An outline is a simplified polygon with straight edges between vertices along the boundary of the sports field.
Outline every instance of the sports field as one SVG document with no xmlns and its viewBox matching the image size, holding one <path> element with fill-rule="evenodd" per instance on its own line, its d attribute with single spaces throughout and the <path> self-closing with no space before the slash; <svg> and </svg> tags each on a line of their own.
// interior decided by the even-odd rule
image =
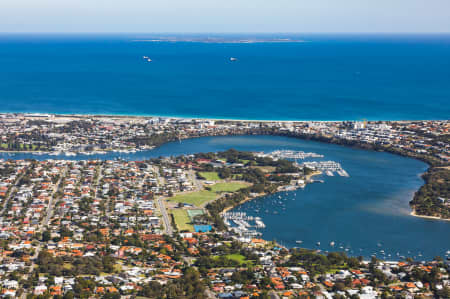
<svg viewBox="0 0 450 299">
<path fill-rule="evenodd" d="M 169 212 L 173 215 L 175 222 L 176 227 L 179 231 L 186 230 L 193 232 L 194 230 L 193 225 L 192 227 L 191 221 L 186 210 L 182 209 L 174 209 Z"/>
<path fill-rule="evenodd" d="M 247 187 L 247 184 L 238 182 L 228 182 L 224 183 L 217 183 L 208 187 L 211 190 L 204 190 L 195 192 L 180 194 L 168 199 L 170 201 L 188 204 L 193 205 L 199 207 L 208 202 L 215 199 L 223 192 L 233 192 L 243 188 Z"/>
<path fill-rule="evenodd" d="M 199 175 L 206 180 L 211 181 L 216 181 L 220 180 L 220 177 L 219 177 L 217 172 L 199 172 Z"/>
</svg>

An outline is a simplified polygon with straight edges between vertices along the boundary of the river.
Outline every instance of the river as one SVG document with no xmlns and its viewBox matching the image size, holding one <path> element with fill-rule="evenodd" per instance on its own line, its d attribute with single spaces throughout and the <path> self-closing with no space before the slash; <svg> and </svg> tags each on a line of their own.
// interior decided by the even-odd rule
<svg viewBox="0 0 450 299">
<path fill-rule="evenodd" d="M 299 246 L 316 249 L 345 251 L 350 255 L 367 257 L 375 253 L 380 258 L 396 260 L 401 256 L 410 256 L 420 260 L 433 258 L 437 255 L 444 256 L 450 248 L 450 222 L 415 217 L 410 215 L 411 210 L 408 204 L 414 193 L 424 182 L 419 176 L 427 169 L 427 165 L 420 161 L 391 154 L 351 148 L 330 144 L 285 137 L 265 136 L 223 136 L 198 138 L 168 143 L 152 150 L 128 154 L 118 153 L 99 155 L 68 157 L 64 156 L 34 155 L 27 153 L 1 153 L 0 158 L 13 159 L 35 158 L 40 160 L 47 159 L 109 159 L 120 158 L 130 160 L 142 160 L 153 157 L 166 156 L 174 156 L 193 153 L 222 151 L 231 148 L 247 151 L 272 151 L 278 149 L 300 150 L 324 155 L 324 158 L 314 160 L 331 160 L 341 163 L 342 167 L 349 173 L 350 177 L 332 176 L 322 176 L 324 183 L 307 184 L 306 188 L 262 197 L 239 206 L 235 210 L 247 212 L 250 216 L 260 216 L 266 225 L 265 229 L 261 230 L 264 239 L 275 240 L 288 247 Z M 330 244 L 331 240 L 335 242 L 334 248 Z M 302 244 L 295 243 L 301 239 Z M 320 248 L 316 243 L 321 242 Z"/>
</svg>

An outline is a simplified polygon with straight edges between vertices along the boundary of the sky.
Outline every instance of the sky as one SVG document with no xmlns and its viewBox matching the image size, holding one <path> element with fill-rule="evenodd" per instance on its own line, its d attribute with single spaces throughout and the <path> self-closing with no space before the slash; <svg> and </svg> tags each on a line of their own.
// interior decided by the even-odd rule
<svg viewBox="0 0 450 299">
<path fill-rule="evenodd" d="M 105 32 L 118 33 L 123 32 L 166 33 L 170 32 L 185 33 L 218 32 L 216 33 L 263 32 L 352 33 L 356 32 L 379 33 L 421 33 L 432 32 L 437 33 L 450 32 L 450 0 L 0 0 L 0 32 L 90 32 L 94 33 Z"/>
</svg>

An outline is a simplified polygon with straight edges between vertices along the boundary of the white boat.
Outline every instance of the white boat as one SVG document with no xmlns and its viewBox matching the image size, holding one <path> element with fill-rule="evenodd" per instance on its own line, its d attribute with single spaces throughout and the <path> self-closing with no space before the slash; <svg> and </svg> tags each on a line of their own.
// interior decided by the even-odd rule
<svg viewBox="0 0 450 299">
<path fill-rule="evenodd" d="M 299 240 L 296 241 L 297 244 L 300 244 L 304 241 Z"/>
<path fill-rule="evenodd" d="M 334 240 L 333 242 L 332 240 L 330 243 L 330 246 L 334 246 L 335 244 Z"/>
<path fill-rule="evenodd" d="M 230 57 L 230 61 L 233 61 L 231 62 L 236 61 L 238 60 L 238 59 L 234 57 Z"/>
</svg>

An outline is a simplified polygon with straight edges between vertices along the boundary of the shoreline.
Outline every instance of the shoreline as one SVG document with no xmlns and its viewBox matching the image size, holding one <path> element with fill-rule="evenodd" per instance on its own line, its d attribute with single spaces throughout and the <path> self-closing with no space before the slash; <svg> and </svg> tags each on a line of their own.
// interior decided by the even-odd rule
<svg viewBox="0 0 450 299">
<path fill-rule="evenodd" d="M 173 115 L 151 114 L 141 114 L 101 113 L 78 113 L 50 112 L 52 113 L 44 112 L 18 112 L 0 111 L 0 114 L 7 115 L 5 114 L 14 115 L 20 115 L 26 117 L 35 117 L 40 118 L 53 116 L 51 117 L 93 117 L 106 118 L 110 117 L 119 118 L 160 118 L 183 119 L 188 119 L 205 121 L 212 120 L 216 121 L 257 122 L 267 123 L 274 122 L 284 123 L 299 122 L 331 122 L 333 123 L 349 121 L 360 121 L 360 118 L 351 119 L 319 119 L 321 120 L 315 119 L 248 119 L 240 118 L 224 117 L 185 115 Z M 395 122 L 428 121 L 444 121 L 447 119 L 394 119 L 368 118 L 367 121 L 374 122 L 380 121 Z"/>
<path fill-rule="evenodd" d="M 266 196 L 270 194 L 265 192 L 263 193 L 261 193 L 257 196 L 253 197 L 247 196 L 246 198 L 235 205 L 233 205 L 229 207 L 227 207 L 219 213 L 221 215 L 243 204 L 254 199 L 260 198 Z M 318 171 L 316 172 L 315 172 L 306 176 L 305 181 L 308 183 L 303 186 L 305 187 L 309 184 L 314 183 L 309 181 L 314 176 L 322 174 L 322 172 Z M 275 194 L 280 192 L 287 191 L 285 190 L 278 190 L 275 192 L 271 194 Z M 282 187 L 286 187 L 284 186 L 279 186 Z M 297 189 L 301 187 L 296 188 Z"/>
<path fill-rule="evenodd" d="M 420 215 L 416 214 L 415 210 L 413 210 L 413 211 L 409 213 L 409 215 L 420 218 L 432 220 L 445 221 L 449 221 L 450 223 L 450 219 L 444 218 L 439 217 L 435 216 Z"/>
<path fill-rule="evenodd" d="M 352 143 L 340 142 L 326 136 L 309 136 L 294 134 L 287 132 L 274 132 L 270 133 L 264 132 L 260 132 L 261 135 L 266 135 L 288 137 L 319 142 L 356 148 L 363 150 L 371 150 L 389 153 L 391 154 L 414 159 L 424 162 L 428 166 L 426 171 L 421 176 L 426 173 L 432 168 L 437 166 L 428 156 L 414 155 L 402 153 L 387 147 L 378 148 L 369 144 Z M 51 120 L 57 118 L 80 118 L 91 117 L 106 118 L 111 117 L 121 119 L 142 119 L 158 117 L 164 117 L 166 116 L 148 116 L 132 115 L 90 114 L 64 114 L 42 113 L 22 113 L 0 112 L 0 116 L 10 116 L 20 118 L 28 118 L 47 119 Z M 335 123 L 344 122 L 342 121 L 306 121 L 284 120 L 280 121 L 270 120 L 247 120 L 225 119 L 203 118 L 188 118 L 188 119 L 200 121 L 206 121 L 210 120 L 234 122 L 260 123 L 264 122 L 269 123 L 277 122 L 282 123 L 320 122 Z M 52 151 L 16 151 L 0 150 L 0 153 L 9 154 L 25 154 L 38 155 L 55 153 Z M 447 219 L 435 216 L 417 215 L 413 210 L 410 215 L 412 216 L 438 220 L 449 220 Z M 388 122 L 396 123 L 409 122 L 409 120 L 392 120 Z M 167 117 L 173 119 L 187 119 L 183 117 L 175 116 L 177 117 Z M 187 139 L 195 138 L 204 136 L 198 136 L 196 137 L 188 137 Z M 81 153 L 76 153 L 75 156 L 83 155 Z M 170 142 L 170 140 L 163 142 L 164 144 Z M 216 136 L 225 136 L 230 134 L 224 135 L 213 135 Z M 161 144 L 153 147 L 158 148 Z"/>
</svg>

